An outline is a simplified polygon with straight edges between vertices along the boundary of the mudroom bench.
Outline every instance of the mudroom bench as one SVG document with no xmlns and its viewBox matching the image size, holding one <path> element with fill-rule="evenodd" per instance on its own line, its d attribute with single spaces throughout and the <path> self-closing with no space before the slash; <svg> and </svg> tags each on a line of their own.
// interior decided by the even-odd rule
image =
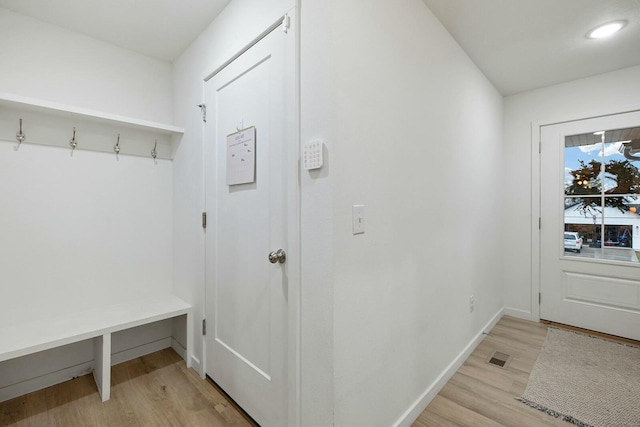
<svg viewBox="0 0 640 427">
<path fill-rule="evenodd" d="M 87 311 L 68 313 L 64 315 L 22 324 L 0 327 L 0 362 L 84 340 L 93 339 L 94 351 L 94 365 L 93 374 L 103 402 L 110 399 L 111 369 L 111 333 L 179 316 L 186 315 L 186 355 L 185 360 L 187 367 L 191 367 L 190 358 L 192 343 L 191 325 L 192 307 L 181 299 L 173 295 L 163 295 L 154 297 L 91 309 Z"/>
</svg>

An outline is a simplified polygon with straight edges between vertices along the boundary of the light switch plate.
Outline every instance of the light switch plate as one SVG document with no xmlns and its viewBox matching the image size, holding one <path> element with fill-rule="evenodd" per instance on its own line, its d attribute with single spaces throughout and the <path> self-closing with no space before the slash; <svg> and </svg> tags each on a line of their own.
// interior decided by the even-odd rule
<svg viewBox="0 0 640 427">
<path fill-rule="evenodd" d="M 362 234 L 365 232 L 364 215 L 364 205 L 353 205 L 352 210 L 352 226 L 354 235 L 358 234 Z"/>
<path fill-rule="evenodd" d="M 303 166 L 305 170 L 312 170 L 321 168 L 323 165 L 323 144 L 321 140 L 317 140 L 305 144 L 303 151 Z"/>
</svg>

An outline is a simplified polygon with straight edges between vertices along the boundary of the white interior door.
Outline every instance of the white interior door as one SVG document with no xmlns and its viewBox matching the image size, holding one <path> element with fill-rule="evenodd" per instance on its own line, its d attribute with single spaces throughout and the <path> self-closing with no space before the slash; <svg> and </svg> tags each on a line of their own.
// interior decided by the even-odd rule
<svg viewBox="0 0 640 427">
<path fill-rule="evenodd" d="M 206 201 L 209 223 L 206 233 L 206 312 L 208 327 L 206 338 L 206 373 L 262 426 L 281 426 L 287 424 L 287 386 L 288 262 L 283 255 L 269 258 L 269 253 L 281 250 L 286 253 L 292 225 L 288 195 L 295 184 L 288 175 L 292 162 L 298 162 L 291 147 L 295 144 L 291 108 L 295 103 L 294 93 L 293 36 L 277 28 L 205 83 L 207 122 L 205 127 Z"/>
<path fill-rule="evenodd" d="M 640 340 L 640 217 L 640 111 L 543 126 L 541 130 L 540 181 L 541 194 L 540 267 L 541 293 L 540 318 L 638 340 Z M 564 241 L 565 232 L 578 233 L 583 241 L 577 245 Z"/>
</svg>

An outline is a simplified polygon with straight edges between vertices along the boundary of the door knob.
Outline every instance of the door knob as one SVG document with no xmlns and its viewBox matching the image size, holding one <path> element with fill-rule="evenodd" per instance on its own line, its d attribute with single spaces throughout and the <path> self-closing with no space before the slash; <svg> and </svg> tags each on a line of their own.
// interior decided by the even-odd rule
<svg viewBox="0 0 640 427">
<path fill-rule="evenodd" d="M 269 253 L 268 258 L 271 263 L 276 264 L 274 263 L 278 263 L 283 264 L 286 260 L 286 254 L 284 250 L 282 249 L 278 249 L 277 251 L 273 251 Z"/>
</svg>

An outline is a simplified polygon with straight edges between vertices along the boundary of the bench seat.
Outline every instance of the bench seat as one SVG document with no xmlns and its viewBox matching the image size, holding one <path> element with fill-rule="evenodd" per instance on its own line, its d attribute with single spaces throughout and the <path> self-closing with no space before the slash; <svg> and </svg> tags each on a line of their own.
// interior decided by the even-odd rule
<svg viewBox="0 0 640 427">
<path fill-rule="evenodd" d="M 81 311 L 45 319 L 0 328 L 0 362 L 57 347 L 88 339 L 94 339 L 94 376 L 103 401 L 110 399 L 111 334 L 123 330 L 183 315 L 187 316 L 186 364 L 190 368 L 191 342 L 192 338 L 191 329 L 191 306 L 177 296 L 169 294 Z"/>
</svg>

